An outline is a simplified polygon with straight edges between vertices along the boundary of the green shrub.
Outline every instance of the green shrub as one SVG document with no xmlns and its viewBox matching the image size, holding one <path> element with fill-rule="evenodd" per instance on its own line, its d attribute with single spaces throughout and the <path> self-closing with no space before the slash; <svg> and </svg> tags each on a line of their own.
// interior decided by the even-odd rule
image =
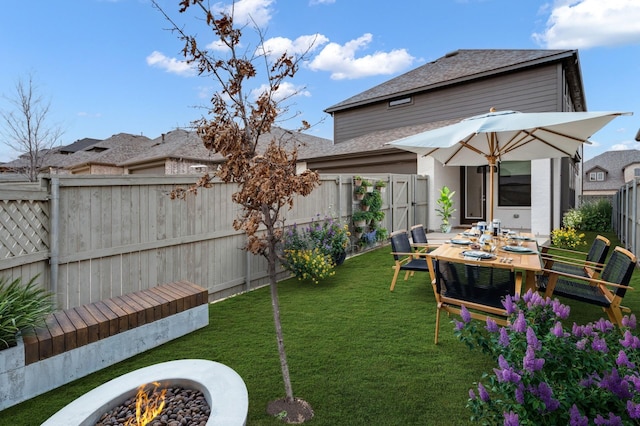
<svg viewBox="0 0 640 426">
<path fill-rule="evenodd" d="M 285 250 L 284 255 L 286 260 L 285 265 L 286 269 L 293 273 L 299 280 L 310 280 L 316 284 L 320 281 L 335 274 L 334 265 L 332 257 L 324 253 L 317 247 L 312 249 L 298 250 Z"/>
<path fill-rule="evenodd" d="M 565 213 L 563 217 L 563 227 L 568 228 L 578 229 L 582 229 L 582 223 L 583 219 L 581 211 L 576 209 L 571 209 Z"/>
<path fill-rule="evenodd" d="M 16 345 L 16 334 L 32 327 L 36 327 L 44 324 L 45 317 L 52 312 L 54 308 L 53 301 L 50 293 L 39 287 L 35 284 L 36 277 L 32 278 L 26 285 L 22 285 L 21 278 L 18 278 L 10 282 L 7 278 L 2 277 L 0 280 L 0 350 Z"/>
<path fill-rule="evenodd" d="M 612 208 L 611 203 L 607 200 L 600 200 L 596 202 L 585 203 L 579 208 L 582 216 L 582 225 L 580 229 L 585 231 L 602 232 L 607 232 L 611 230 Z"/>
</svg>

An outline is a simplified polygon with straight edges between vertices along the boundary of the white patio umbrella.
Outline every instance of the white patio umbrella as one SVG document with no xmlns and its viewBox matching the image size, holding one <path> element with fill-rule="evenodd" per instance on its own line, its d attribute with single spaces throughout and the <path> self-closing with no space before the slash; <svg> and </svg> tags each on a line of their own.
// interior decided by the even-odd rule
<svg viewBox="0 0 640 426">
<path fill-rule="evenodd" d="M 515 111 L 493 111 L 489 113 L 468 118 L 457 123 L 389 142 L 389 145 L 425 156 L 432 156 L 444 165 L 459 166 L 467 166 L 490 165 L 490 220 L 493 220 L 493 207 L 494 165 L 501 161 L 531 160 L 544 158 L 575 157 L 578 148 L 594 134 L 617 116 L 632 114 L 623 112 L 551 112 L 523 113 Z"/>
</svg>

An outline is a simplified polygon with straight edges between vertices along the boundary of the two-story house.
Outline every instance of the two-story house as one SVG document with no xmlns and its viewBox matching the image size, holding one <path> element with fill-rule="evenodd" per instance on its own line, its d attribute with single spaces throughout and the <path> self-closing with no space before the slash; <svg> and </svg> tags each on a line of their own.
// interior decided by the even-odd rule
<svg viewBox="0 0 640 426">
<path fill-rule="evenodd" d="M 607 151 L 589 160 L 584 162 L 583 187 L 583 201 L 590 201 L 603 198 L 610 198 L 627 182 L 633 180 L 636 176 L 640 176 L 640 150 L 617 150 L 613 151 Z"/>
<path fill-rule="evenodd" d="M 487 167 L 445 167 L 429 157 L 422 157 L 390 147 L 387 142 L 458 121 L 463 118 L 488 112 L 490 108 L 528 112 L 561 111 L 587 111 L 578 54 L 577 50 L 458 50 L 338 103 L 324 110 L 334 118 L 334 144 L 317 155 L 304 159 L 308 167 L 323 172 L 376 172 L 422 174 L 430 176 L 428 203 L 435 207 L 435 198 L 444 184 L 456 191 L 457 224 L 468 224 L 487 218 Z M 580 188 L 582 148 L 571 158 L 505 162 L 499 165 L 494 200 L 500 200 L 501 187 L 517 174 L 522 193 L 518 205 L 494 205 L 494 214 L 506 227 L 531 229 L 535 234 L 548 235 L 552 229 L 560 226 L 563 213 L 576 205 Z M 440 221 L 434 212 L 429 215 L 428 228 L 437 229 Z"/>
</svg>

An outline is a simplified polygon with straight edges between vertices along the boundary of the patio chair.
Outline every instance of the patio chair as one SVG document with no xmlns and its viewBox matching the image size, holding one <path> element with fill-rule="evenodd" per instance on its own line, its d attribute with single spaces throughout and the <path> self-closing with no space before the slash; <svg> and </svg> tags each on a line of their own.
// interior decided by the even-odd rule
<svg viewBox="0 0 640 426">
<path fill-rule="evenodd" d="M 541 256 L 545 264 L 545 269 L 548 269 L 574 275 L 593 278 L 597 278 L 603 268 L 610 246 L 610 241 L 599 234 L 594 240 L 587 254 L 578 251 L 553 247 L 554 253 L 549 252 L 550 246 L 541 246 Z M 579 258 L 565 256 L 564 254 L 579 254 Z"/>
<path fill-rule="evenodd" d="M 630 312 L 629 308 L 620 305 L 628 289 L 632 289 L 629 285 L 637 260 L 635 255 L 622 247 L 616 247 L 601 273 L 600 279 L 575 275 L 553 270 L 544 270 L 547 275 L 538 282 L 539 291 L 544 292 L 545 297 L 558 296 L 594 305 L 599 306 L 606 312 L 611 322 L 620 326 L 622 322 L 622 311 Z"/>
<path fill-rule="evenodd" d="M 424 227 L 421 223 L 410 227 L 411 239 L 411 244 L 414 250 L 424 252 L 428 251 L 436 246 L 434 244 L 428 242 L 427 235 Z"/>
<path fill-rule="evenodd" d="M 389 291 L 393 291 L 400 271 L 406 271 L 404 281 L 408 279 L 409 275 L 416 271 L 421 272 L 429 272 L 427 261 L 427 253 L 414 251 L 411 245 L 408 234 L 405 230 L 399 230 L 391 233 L 390 238 L 392 253 L 395 263 L 393 267 L 395 271 Z"/>
<path fill-rule="evenodd" d="M 470 313 L 472 318 L 486 321 L 487 316 L 493 318 L 498 324 L 506 325 L 508 315 L 501 301 L 508 295 L 514 295 L 522 288 L 522 273 L 514 271 L 513 266 L 506 264 L 487 266 L 482 265 L 483 261 L 467 260 L 463 262 L 453 262 L 437 260 L 433 264 L 435 277 L 432 283 L 437 306 L 435 330 L 435 343 L 438 344 L 438 339 L 441 311 L 460 315 L 463 305 Z"/>
</svg>

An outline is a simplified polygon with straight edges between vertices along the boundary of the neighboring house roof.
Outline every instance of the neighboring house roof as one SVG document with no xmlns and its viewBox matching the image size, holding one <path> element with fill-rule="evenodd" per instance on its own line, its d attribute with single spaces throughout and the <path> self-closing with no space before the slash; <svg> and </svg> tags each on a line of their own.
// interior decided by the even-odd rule
<svg viewBox="0 0 640 426">
<path fill-rule="evenodd" d="M 60 166 L 69 169 L 87 166 L 92 164 L 109 165 L 116 165 L 150 148 L 153 144 L 152 140 L 144 136 L 124 133 L 119 133 L 92 145 L 67 157 Z"/>
<path fill-rule="evenodd" d="M 84 149 L 101 141 L 100 139 L 86 138 L 78 140 L 71 144 L 61 147 L 57 150 L 62 154 L 71 154 Z"/>
<path fill-rule="evenodd" d="M 119 164 L 123 166 L 132 166 L 160 160 L 171 159 L 189 160 L 199 162 L 219 162 L 224 160 L 220 154 L 215 154 L 206 148 L 196 132 L 177 129 L 162 135 L 154 140 L 151 148 Z M 270 141 L 271 137 L 284 138 L 292 137 L 302 144 L 299 149 L 299 158 L 312 151 L 320 154 L 333 145 L 331 140 L 310 135 L 303 133 L 291 131 L 278 127 L 273 127 L 271 133 L 260 136 L 260 143 L 263 147 Z"/>
<path fill-rule="evenodd" d="M 200 138 L 195 132 L 182 129 L 175 129 L 154 139 L 151 145 L 148 149 L 122 161 L 119 165 L 128 166 L 150 162 L 169 158 L 178 159 L 184 159 L 198 161 L 211 161 L 218 160 L 222 157 L 217 156 L 213 156 L 209 150 L 205 148 Z"/>
<path fill-rule="evenodd" d="M 326 109 L 325 112 L 329 113 L 387 99 L 397 98 L 407 94 L 411 94 L 444 86 L 463 82 L 514 70 L 571 57 L 578 54 L 575 50 L 510 50 L 489 49 L 485 50 L 458 50 L 450 53 L 432 62 L 428 63 L 345 100 Z M 580 97 L 575 101 L 579 106 L 584 104 L 581 93 L 573 93 Z M 574 64 L 574 69 L 568 68 L 569 73 L 579 73 Z"/>
<path fill-rule="evenodd" d="M 39 155 L 39 162 L 41 165 L 40 169 L 48 169 L 51 165 L 60 161 L 58 157 L 67 158 L 67 155 L 60 154 L 59 148 L 53 148 L 49 150 L 42 150 Z M 14 160 L 3 164 L 3 169 L 8 170 L 15 170 L 24 171 L 30 167 L 30 161 L 28 153 L 24 153 Z"/>
<path fill-rule="evenodd" d="M 607 151 L 589 160 L 584 162 L 583 169 L 585 172 L 585 177 L 583 180 L 583 191 L 591 191 L 616 190 L 625 184 L 624 173 L 624 169 L 629 165 L 640 162 L 640 150 L 619 150 L 617 151 Z M 605 181 L 590 181 L 587 174 L 596 169 L 599 169 L 607 173 Z"/>
<path fill-rule="evenodd" d="M 65 169 L 71 169 L 86 166 L 92 164 L 115 165 L 149 147 L 151 140 L 147 137 L 121 133 L 104 140 L 100 140 L 87 138 L 77 141 L 70 145 L 55 148 L 44 154 L 41 169 L 46 170 L 50 168 Z M 28 167 L 29 161 L 27 155 L 23 155 L 17 159 L 4 165 L 5 167 L 19 170 Z"/>
</svg>

